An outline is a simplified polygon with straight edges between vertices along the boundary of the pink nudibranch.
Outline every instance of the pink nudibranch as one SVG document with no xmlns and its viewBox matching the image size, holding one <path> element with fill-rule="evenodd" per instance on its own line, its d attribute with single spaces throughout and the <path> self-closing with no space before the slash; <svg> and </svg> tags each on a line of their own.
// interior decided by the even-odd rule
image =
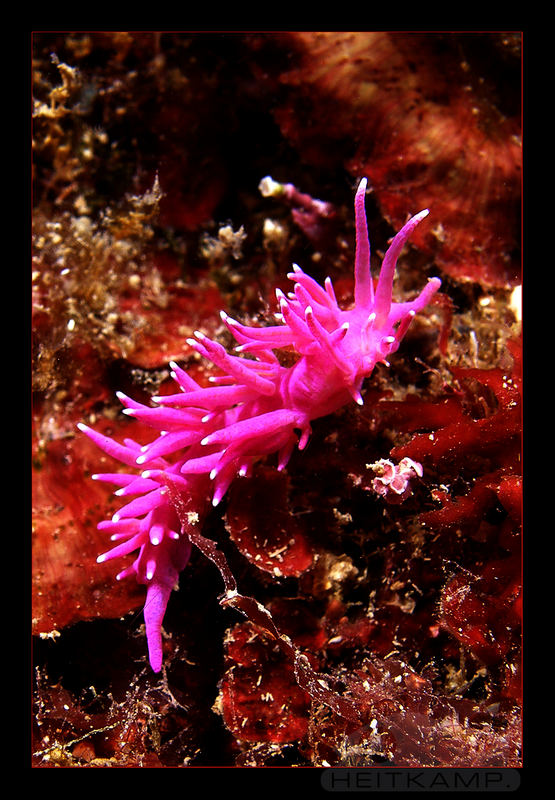
<svg viewBox="0 0 555 800">
<path fill-rule="evenodd" d="M 132 575 L 147 587 L 144 613 L 150 664 L 156 673 L 163 667 L 161 626 L 169 597 L 190 557 L 191 543 L 168 493 L 169 484 L 187 498 L 188 507 L 199 509 L 197 520 L 203 513 L 207 494 L 217 506 L 235 477 L 249 475 L 255 461 L 277 451 L 279 471 L 286 466 L 295 446 L 303 450 L 310 438 L 312 420 L 333 412 L 352 400 L 362 405 L 361 386 L 378 362 L 385 362 L 398 348 L 414 316 L 426 306 L 441 284 L 439 278 L 431 278 L 415 299 L 399 303 L 392 301 L 392 289 L 397 259 L 415 227 L 429 214 L 426 209 L 412 217 L 393 238 L 384 258 L 375 291 L 370 269 L 370 254 L 365 209 L 366 178 L 360 181 L 355 198 L 356 243 L 354 305 L 349 310 L 340 309 L 329 277 L 322 286 L 295 264 L 288 276 L 295 284 L 291 293 L 275 292 L 280 309 L 274 326 L 254 328 L 240 323 L 221 311 L 221 318 L 238 343 L 237 352 L 251 354 L 249 359 L 229 354 L 221 345 L 198 332 L 187 343 L 224 372 L 212 387 L 203 388 L 175 363 L 170 364 L 178 393 L 152 398 L 155 407 L 145 406 L 118 392 L 125 413 L 154 428 L 154 438 L 144 446 L 128 438 L 121 444 L 82 423 L 78 425 L 102 450 L 140 473 L 101 473 L 92 477 L 117 485 L 116 495 L 133 497 L 109 521 L 101 522 L 98 528 L 109 531 L 116 546 L 97 558 L 100 562 L 139 551 L 133 563 L 118 573 L 117 580 Z M 292 366 L 282 366 L 273 350 L 292 346 L 300 356 Z"/>
</svg>

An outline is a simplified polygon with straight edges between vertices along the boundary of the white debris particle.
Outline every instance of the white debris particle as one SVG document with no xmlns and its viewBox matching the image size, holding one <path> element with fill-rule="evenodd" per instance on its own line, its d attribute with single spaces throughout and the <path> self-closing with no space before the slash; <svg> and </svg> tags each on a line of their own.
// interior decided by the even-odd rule
<svg viewBox="0 0 555 800">
<path fill-rule="evenodd" d="M 274 180 L 271 176 L 265 176 L 259 183 L 258 188 L 263 197 L 270 197 L 280 195 L 283 191 L 283 185 Z"/>
<path fill-rule="evenodd" d="M 516 320 L 521 323 L 522 317 L 522 286 L 518 284 L 513 290 L 511 294 L 509 305 L 515 315 Z"/>
<path fill-rule="evenodd" d="M 39 638 L 44 639 L 42 640 L 50 639 L 54 641 L 57 638 L 61 635 L 59 631 L 54 629 L 53 631 L 41 633 L 39 634 Z"/>
</svg>

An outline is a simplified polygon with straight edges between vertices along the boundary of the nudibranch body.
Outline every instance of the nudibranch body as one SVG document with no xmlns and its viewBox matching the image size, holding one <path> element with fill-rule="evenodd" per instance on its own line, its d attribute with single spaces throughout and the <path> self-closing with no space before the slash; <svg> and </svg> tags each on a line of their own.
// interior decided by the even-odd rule
<svg viewBox="0 0 555 800">
<path fill-rule="evenodd" d="M 295 284 L 289 295 L 276 291 L 280 309 L 274 326 L 257 328 L 244 325 L 221 312 L 222 320 L 238 342 L 239 355 L 230 355 L 222 345 L 196 331 L 195 338 L 186 340 L 192 348 L 223 371 L 211 387 L 203 388 L 175 363 L 170 364 L 178 393 L 152 398 L 156 406 L 145 406 L 118 392 L 125 413 L 142 421 L 157 431 L 153 441 L 143 446 L 127 438 L 122 445 L 81 423 L 78 427 L 106 452 L 133 469 L 134 473 L 103 473 L 93 477 L 119 486 L 115 494 L 134 497 L 108 521 L 99 523 L 99 528 L 110 533 L 116 545 L 97 560 L 103 561 L 139 551 L 135 561 L 116 576 L 120 579 L 132 574 L 148 588 L 144 611 L 150 663 L 155 672 L 162 667 L 161 625 L 169 597 L 190 556 L 191 542 L 167 492 L 169 483 L 183 496 L 192 526 L 196 523 L 210 495 L 215 506 L 220 502 L 234 478 L 250 474 L 254 461 L 277 451 L 279 470 L 285 467 L 296 445 L 302 451 L 311 435 L 310 421 L 331 413 L 352 401 L 362 405 L 361 386 L 378 362 L 385 362 L 398 348 L 415 314 L 423 309 L 440 286 L 439 278 L 431 278 L 418 296 L 409 302 L 393 302 L 392 289 L 397 258 L 413 230 L 428 214 L 427 209 L 412 217 L 393 239 L 383 261 L 375 290 L 370 270 L 370 255 L 365 210 L 366 179 L 361 180 L 355 198 L 356 241 L 354 306 L 349 310 L 340 309 L 329 277 L 323 287 L 296 265 L 288 276 Z M 299 355 L 293 366 L 283 366 L 273 351 L 292 347 Z"/>
</svg>

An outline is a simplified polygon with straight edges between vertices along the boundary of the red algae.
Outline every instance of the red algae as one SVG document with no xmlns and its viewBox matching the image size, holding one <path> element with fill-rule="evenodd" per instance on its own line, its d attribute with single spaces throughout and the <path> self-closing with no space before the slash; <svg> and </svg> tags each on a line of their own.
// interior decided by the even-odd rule
<svg viewBox="0 0 555 800">
<path fill-rule="evenodd" d="M 268 468 L 260 468 L 253 478 L 238 482 L 231 490 L 226 516 L 230 537 L 244 556 L 259 568 L 272 574 L 277 577 L 299 576 L 311 566 L 314 558 L 313 544 L 307 539 L 301 523 L 291 518 L 289 510 L 288 486 L 289 482 L 287 475 Z M 266 500 L 262 506 L 257 500 L 262 496 Z"/>
<path fill-rule="evenodd" d="M 518 493 L 521 489 L 520 468 L 522 407 L 521 402 L 522 345 L 520 341 L 513 340 L 507 343 L 514 361 L 511 370 L 496 368 L 488 369 L 452 368 L 452 373 L 460 388 L 458 397 L 430 404 L 425 403 L 408 404 L 407 409 L 413 416 L 402 424 L 405 430 L 428 429 L 429 433 L 416 433 L 406 444 L 395 447 L 391 454 L 398 458 L 409 457 L 421 460 L 426 464 L 444 464 L 450 474 L 472 463 L 476 471 L 476 462 L 481 463 L 481 472 L 486 466 L 490 469 L 477 480 L 474 472 L 475 485 L 466 501 L 458 500 L 458 512 L 464 517 L 464 509 L 478 508 L 480 517 L 488 504 L 488 499 L 492 493 L 499 495 L 503 485 L 503 498 L 512 512 L 519 508 Z M 451 510 L 443 509 L 420 516 L 422 521 L 437 526 L 454 524 L 457 513 L 452 507 L 453 501 L 446 500 Z M 484 399 L 483 387 L 492 391 L 489 407 Z"/>
<path fill-rule="evenodd" d="M 250 623 L 244 623 L 233 628 L 226 640 L 226 647 L 231 668 L 224 673 L 220 691 L 219 703 L 225 724 L 238 741 L 253 742 L 269 742 L 275 744 L 294 742 L 305 737 L 307 732 L 310 701 L 308 696 L 297 684 L 293 667 L 282 653 L 276 653 L 264 644 L 264 640 Z"/>
<path fill-rule="evenodd" d="M 140 594 L 135 587 L 119 584 L 113 592 L 106 591 L 114 576 L 107 565 L 99 566 L 95 562 L 98 550 L 103 548 L 103 536 L 96 528 L 95 509 L 111 507 L 109 492 L 101 485 L 90 480 L 90 475 L 99 465 L 92 445 L 69 432 L 41 445 L 36 443 L 33 474 L 33 521 L 32 560 L 33 578 L 32 592 L 33 634 L 49 634 L 77 621 L 102 617 L 118 617 L 137 607 Z M 108 422 L 102 427 L 106 432 L 118 426 Z M 131 426 L 125 425 L 128 433 Z"/>
<path fill-rule="evenodd" d="M 487 286 L 507 287 L 520 283 L 520 261 L 519 256 L 521 175 L 519 34 L 472 34 L 380 32 L 298 32 L 275 35 L 281 47 L 292 49 L 291 66 L 278 75 L 278 83 L 286 87 L 286 101 L 277 104 L 276 117 L 283 133 L 312 163 L 320 163 L 334 151 L 353 175 L 366 174 L 381 209 L 394 228 L 402 224 L 413 209 L 430 208 L 437 223 L 432 230 L 417 232 L 414 242 L 423 252 L 434 257 L 444 272 L 457 279 L 475 281 Z M 509 90 L 504 96 L 491 73 L 499 70 L 498 82 Z M 483 77 L 472 72 L 475 61 L 484 72 Z M 353 143 L 350 157 L 342 144 L 347 140 Z"/>
</svg>

